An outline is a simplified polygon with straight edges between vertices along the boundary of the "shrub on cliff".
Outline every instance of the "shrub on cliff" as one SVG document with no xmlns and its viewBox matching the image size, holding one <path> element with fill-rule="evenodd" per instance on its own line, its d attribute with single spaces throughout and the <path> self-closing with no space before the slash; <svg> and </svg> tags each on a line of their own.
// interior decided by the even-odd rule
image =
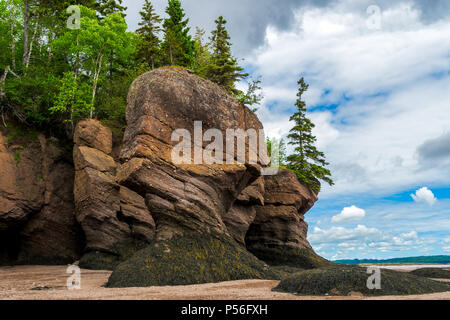
<svg viewBox="0 0 450 320">
<path fill-rule="evenodd" d="M 205 283 L 213 283 L 225 281 L 249 279 L 275 279 L 280 277 L 263 262 L 259 260 L 233 241 L 222 237 L 206 236 L 198 236 L 176 238 L 169 241 L 155 242 L 146 248 L 140 251 L 116 268 L 109 279 L 107 287 L 140 287 L 174 285 L 185 285 Z"/>
<path fill-rule="evenodd" d="M 420 268 L 422 269 L 418 269 L 411 272 L 409 273 L 418 276 L 430 278 L 441 279 L 450 279 L 450 269 L 432 268 Z"/>
<path fill-rule="evenodd" d="M 413 275 L 408 273 L 404 273 L 391 270 L 381 270 L 381 289 L 377 290 L 370 290 L 367 286 L 367 281 L 370 276 L 365 268 L 350 266 L 338 266 L 334 267 L 314 269 L 301 272 L 287 278 L 283 279 L 277 287 L 272 290 L 276 291 L 287 292 L 302 295 L 341 295 L 345 296 L 352 292 L 358 292 L 368 296 L 401 295 L 424 294 L 436 292 L 444 292 L 450 290 L 450 285 Z"/>
</svg>

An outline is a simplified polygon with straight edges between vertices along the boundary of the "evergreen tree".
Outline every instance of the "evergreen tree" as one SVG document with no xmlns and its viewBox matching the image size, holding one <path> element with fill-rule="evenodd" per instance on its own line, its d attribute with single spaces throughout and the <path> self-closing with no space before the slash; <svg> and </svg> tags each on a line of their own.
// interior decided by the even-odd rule
<svg viewBox="0 0 450 320">
<path fill-rule="evenodd" d="M 121 13 L 122 16 L 125 17 L 125 12 L 127 8 L 123 6 L 122 5 L 123 0 L 98 0 L 97 9 L 97 10 L 103 18 L 104 17 L 112 14 L 113 13 L 117 12 Z"/>
<path fill-rule="evenodd" d="M 157 34 L 161 31 L 160 24 L 162 20 L 155 12 L 154 8 L 152 4 L 149 0 L 145 0 L 145 3 L 142 11 L 140 11 L 141 18 L 141 22 L 139 24 L 140 28 L 135 31 L 139 35 L 140 39 L 137 50 L 137 59 L 145 63 L 153 69 L 159 65 L 159 61 L 160 41 Z"/>
<path fill-rule="evenodd" d="M 197 27 L 196 29 L 196 33 L 194 37 L 194 60 L 192 68 L 196 74 L 206 79 L 207 66 L 208 67 L 211 61 L 210 45 L 208 43 L 204 43 L 204 39 L 205 31 Z"/>
<path fill-rule="evenodd" d="M 207 74 L 207 78 L 216 83 L 229 93 L 236 95 L 241 95 L 240 91 L 236 89 L 235 84 L 238 80 L 246 77 L 249 75 L 241 72 L 244 70 L 242 67 L 238 66 L 237 59 L 232 56 L 231 49 L 230 37 L 225 27 L 227 21 L 221 16 L 215 21 L 216 25 L 216 29 L 212 33 L 211 41 L 212 51 L 212 59 L 211 63 L 208 67 Z"/>
<path fill-rule="evenodd" d="M 185 18 L 185 14 L 181 4 L 180 0 L 169 0 L 166 12 L 169 16 L 168 18 L 164 20 L 163 26 L 164 30 L 164 41 L 162 45 L 163 56 L 166 64 L 187 67 L 191 67 L 194 59 L 194 44 L 189 33 L 190 28 L 188 26 L 189 19 L 182 20 Z"/>
<path fill-rule="evenodd" d="M 307 110 L 305 102 L 302 99 L 303 94 L 308 90 L 309 86 L 305 82 L 303 77 L 298 82 L 300 87 L 297 96 L 296 106 L 298 110 L 295 114 L 291 116 L 290 121 L 295 121 L 295 126 L 292 128 L 288 137 L 290 140 L 289 144 L 295 146 L 295 153 L 288 157 L 288 168 L 296 173 L 299 179 L 303 182 L 311 186 L 316 190 L 320 190 L 320 184 L 317 179 L 327 182 L 330 185 L 335 184 L 331 178 L 331 172 L 324 167 L 330 164 L 326 162 L 324 153 L 319 151 L 315 146 L 316 138 L 312 133 L 312 130 L 315 126 L 311 120 L 307 118 L 306 114 Z"/>
</svg>

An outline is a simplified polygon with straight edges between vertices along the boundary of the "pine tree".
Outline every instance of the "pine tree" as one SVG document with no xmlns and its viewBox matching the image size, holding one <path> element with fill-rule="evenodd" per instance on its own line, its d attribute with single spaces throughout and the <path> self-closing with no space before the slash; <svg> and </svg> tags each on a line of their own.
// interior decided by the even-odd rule
<svg viewBox="0 0 450 320">
<path fill-rule="evenodd" d="M 97 10 L 100 14 L 103 17 L 107 16 L 113 13 L 117 12 L 121 13 L 124 18 L 125 16 L 125 12 L 127 8 L 123 6 L 122 5 L 123 0 L 99 0 L 97 6 Z"/>
<path fill-rule="evenodd" d="M 189 33 L 190 28 L 188 26 L 189 19 L 182 20 L 185 18 L 185 14 L 181 4 L 180 0 L 169 0 L 166 12 L 169 16 L 168 18 L 164 20 L 163 26 L 164 30 L 164 41 L 162 45 L 162 49 L 166 64 L 187 67 L 191 67 L 194 59 L 194 44 Z"/>
<path fill-rule="evenodd" d="M 290 121 L 294 121 L 295 125 L 291 130 L 288 136 L 290 140 L 289 144 L 295 146 L 295 153 L 288 157 L 288 168 L 296 173 L 299 179 L 303 182 L 310 185 L 314 189 L 320 191 L 320 184 L 317 179 L 324 181 L 330 185 L 335 185 L 331 177 L 331 172 L 324 167 L 330 164 L 326 162 L 324 153 L 319 151 L 315 146 L 316 138 L 312 133 L 312 130 L 315 126 L 311 120 L 307 118 L 306 114 L 307 110 L 305 102 L 302 99 L 303 94 L 308 90 L 309 86 L 305 82 L 303 77 L 297 82 L 300 87 L 297 96 L 296 106 L 298 110 L 295 114 L 291 116 Z"/>
<path fill-rule="evenodd" d="M 238 80 L 246 77 L 249 75 L 241 72 L 244 70 L 242 67 L 238 66 L 237 59 L 232 56 L 231 49 L 230 37 L 225 27 L 227 21 L 221 16 L 215 21 L 216 25 L 216 29 L 212 32 L 211 43 L 213 52 L 212 55 L 212 62 L 208 67 L 207 78 L 216 83 L 229 93 L 236 95 L 238 95 L 242 93 L 236 89 L 235 84 Z"/>
<path fill-rule="evenodd" d="M 209 43 L 204 43 L 204 38 L 205 32 L 203 29 L 196 27 L 196 33 L 194 37 L 194 61 L 192 67 L 193 71 L 198 75 L 204 78 L 206 78 L 207 67 L 210 65 L 211 59 L 210 47 Z"/>
<path fill-rule="evenodd" d="M 141 18 L 141 22 L 139 24 L 140 28 L 135 31 L 140 36 L 140 40 L 138 44 L 137 51 L 137 59 L 146 63 L 153 69 L 159 65 L 159 61 L 160 41 L 157 34 L 161 31 L 160 24 L 162 20 L 155 12 L 154 8 L 152 4 L 149 0 L 145 0 L 145 3 L 142 11 L 140 11 Z"/>
</svg>

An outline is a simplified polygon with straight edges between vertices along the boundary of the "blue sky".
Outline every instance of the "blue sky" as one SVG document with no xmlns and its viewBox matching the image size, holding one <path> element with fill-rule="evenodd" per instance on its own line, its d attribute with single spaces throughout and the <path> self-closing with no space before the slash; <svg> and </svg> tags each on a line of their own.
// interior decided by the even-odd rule
<svg viewBox="0 0 450 320">
<path fill-rule="evenodd" d="M 329 259 L 354 258 L 386 258 L 421 255 L 450 254 L 450 7 L 447 1 L 364 1 L 283 1 L 283 5 L 265 0 L 255 9 L 253 0 L 241 1 L 239 9 L 221 1 L 182 1 L 192 24 L 210 30 L 213 20 L 222 13 L 228 21 L 236 55 L 246 59 L 240 62 L 255 77 L 262 76 L 265 99 L 258 112 L 269 137 L 285 137 L 292 126 L 288 118 L 294 111 L 298 78 L 303 75 L 311 87 L 305 99 L 310 107 L 309 117 L 315 122 L 319 148 L 326 153 L 336 184 L 333 188 L 325 186 L 316 205 L 305 217 L 309 225 L 309 240 L 318 253 Z M 139 1 L 128 2 L 130 27 L 136 24 Z M 379 16 L 368 15 L 367 8 L 374 4 L 379 5 Z M 154 1 L 157 8 L 162 15 L 165 1 Z"/>
</svg>

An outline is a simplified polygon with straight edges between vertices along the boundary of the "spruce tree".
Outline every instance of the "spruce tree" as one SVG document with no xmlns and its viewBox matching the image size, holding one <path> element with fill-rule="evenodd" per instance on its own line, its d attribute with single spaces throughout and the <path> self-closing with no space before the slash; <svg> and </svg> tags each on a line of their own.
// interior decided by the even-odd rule
<svg viewBox="0 0 450 320">
<path fill-rule="evenodd" d="M 184 11 L 179 0 L 169 0 L 166 12 L 169 17 L 165 19 L 163 24 L 164 32 L 164 41 L 162 45 L 162 49 L 166 64 L 187 67 L 191 67 L 194 59 L 194 44 L 189 33 L 190 28 L 188 26 L 189 19 L 182 20 L 186 17 Z"/>
<path fill-rule="evenodd" d="M 326 162 L 324 153 L 319 151 L 315 145 L 317 138 L 312 134 L 312 130 L 315 126 L 313 122 L 306 116 L 307 109 L 305 103 L 302 99 L 303 95 L 308 89 L 309 85 L 305 83 L 304 78 L 302 78 L 297 82 L 300 87 L 297 96 L 296 106 L 298 110 L 295 114 L 291 116 L 290 121 L 294 121 L 295 125 L 291 130 L 288 136 L 290 140 L 289 144 L 295 146 L 295 153 L 287 157 L 288 168 L 297 174 L 299 180 L 309 185 L 314 189 L 320 191 L 320 184 L 318 179 L 324 181 L 330 185 L 335 185 L 331 177 L 331 172 L 325 167 L 330 164 Z"/>
<path fill-rule="evenodd" d="M 99 0 L 97 4 L 97 10 L 103 18 L 113 13 L 117 12 L 121 13 L 124 18 L 125 16 L 125 12 L 127 8 L 123 6 L 122 5 L 123 0 Z"/>
<path fill-rule="evenodd" d="M 236 96 L 241 95 L 240 91 L 236 89 L 235 84 L 237 81 L 248 76 L 248 74 L 242 72 L 244 69 L 237 64 L 237 59 L 232 56 L 231 49 L 230 37 L 225 27 L 227 21 L 221 16 L 215 21 L 216 25 L 216 29 L 212 33 L 211 39 L 212 53 L 212 59 L 211 63 L 208 67 L 207 74 L 208 79 L 216 83 L 228 92 Z"/>
<path fill-rule="evenodd" d="M 161 31 L 160 24 L 162 20 L 155 12 L 154 8 L 152 4 L 149 0 L 145 0 L 145 3 L 143 7 L 142 11 L 140 11 L 141 18 L 141 22 L 139 24 L 140 28 L 135 31 L 140 36 L 140 40 L 137 47 L 137 56 L 138 60 L 144 62 L 153 69 L 159 65 L 159 61 L 160 41 L 157 34 Z"/>
</svg>

